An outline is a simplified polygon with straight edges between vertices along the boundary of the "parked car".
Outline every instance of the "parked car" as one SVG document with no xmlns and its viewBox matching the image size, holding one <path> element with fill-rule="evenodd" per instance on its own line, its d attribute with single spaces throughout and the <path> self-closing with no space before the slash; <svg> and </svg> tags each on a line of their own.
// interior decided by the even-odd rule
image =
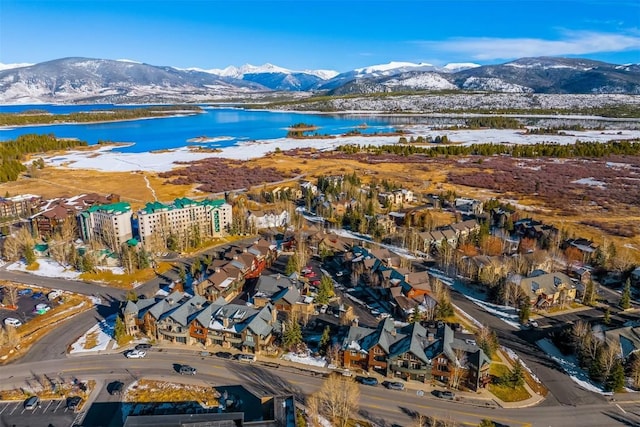
<svg viewBox="0 0 640 427">
<path fill-rule="evenodd" d="M 47 298 L 51 301 L 56 299 L 62 296 L 63 291 L 61 290 L 53 290 L 47 294 Z"/>
<path fill-rule="evenodd" d="M 80 406 L 82 402 L 82 398 L 79 396 L 72 396 L 67 399 L 67 408 L 74 411 L 78 409 Z"/>
<path fill-rule="evenodd" d="M 28 296 L 32 294 L 33 292 L 30 288 L 26 288 L 24 289 L 20 289 L 17 294 L 20 296 Z"/>
<path fill-rule="evenodd" d="M 4 320 L 4 324 L 8 326 L 18 327 L 22 325 L 22 323 L 19 319 L 13 318 L 5 318 Z"/>
<path fill-rule="evenodd" d="M 138 350 L 134 349 L 135 350 L 130 350 L 125 353 L 125 356 L 128 358 L 143 358 L 146 356 L 146 352 L 142 350 Z"/>
<path fill-rule="evenodd" d="M 110 391 L 111 396 L 112 395 L 121 395 L 124 387 L 124 383 L 120 381 L 114 381 L 107 386 L 107 390 Z"/>
<path fill-rule="evenodd" d="M 323 304 L 320 309 L 320 313 L 325 314 L 327 311 L 328 306 L 327 304 Z"/>
<path fill-rule="evenodd" d="M 24 409 L 29 410 L 33 410 L 38 407 L 40 406 L 40 398 L 37 396 L 31 396 L 25 401 L 24 405 Z"/>
<path fill-rule="evenodd" d="M 36 292 L 32 294 L 31 298 L 35 300 L 35 299 L 39 299 L 44 298 L 44 293 L 42 292 Z"/>
<path fill-rule="evenodd" d="M 179 373 L 182 375 L 196 375 L 197 371 L 196 369 L 188 365 L 182 365 L 179 370 Z"/>
<path fill-rule="evenodd" d="M 239 361 L 242 361 L 252 363 L 256 361 L 256 356 L 253 354 L 248 354 L 243 353 L 235 355 L 235 359 Z"/>
<path fill-rule="evenodd" d="M 400 382 L 385 381 L 381 384 L 388 389 L 395 390 L 399 390 L 401 391 L 405 389 L 404 383 Z"/>
<path fill-rule="evenodd" d="M 435 393 L 436 396 L 444 399 L 453 400 L 455 399 L 455 393 L 454 393 L 450 391 L 446 391 L 436 390 Z"/>
<path fill-rule="evenodd" d="M 227 352 L 220 351 L 215 353 L 215 356 L 221 358 L 226 359 L 230 359 L 234 356 L 231 353 Z"/>
<path fill-rule="evenodd" d="M 140 343 L 135 346 L 135 350 L 148 350 L 152 347 L 151 344 L 147 343 Z"/>
<path fill-rule="evenodd" d="M 358 376 L 357 378 L 356 376 L 356 381 L 364 385 L 375 386 L 379 385 L 378 384 L 378 380 L 376 378 L 372 377 Z"/>
<path fill-rule="evenodd" d="M 50 310 L 51 308 L 49 305 L 42 303 L 36 305 L 33 311 L 33 313 L 38 314 L 43 314 Z"/>
</svg>

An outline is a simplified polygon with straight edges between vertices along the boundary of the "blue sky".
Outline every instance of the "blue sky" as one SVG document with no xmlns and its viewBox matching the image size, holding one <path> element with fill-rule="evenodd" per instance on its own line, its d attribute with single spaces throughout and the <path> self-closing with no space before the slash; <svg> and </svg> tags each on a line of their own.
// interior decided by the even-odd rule
<svg viewBox="0 0 640 427">
<path fill-rule="evenodd" d="M 341 71 L 393 61 L 426 62 L 441 66 L 449 62 L 499 63 L 520 57 L 549 55 L 591 58 L 616 63 L 640 62 L 640 1 L 601 0 L 597 1 L 560 0 L 442 1 L 369 0 L 365 1 L 303 0 L 291 1 L 253 0 L 204 1 L 124 0 L 0 0 L 0 63 L 34 63 L 71 56 L 113 59 L 129 59 L 156 65 L 170 65 L 178 67 L 223 68 L 229 65 L 272 63 L 290 69 L 330 69 Z"/>
</svg>

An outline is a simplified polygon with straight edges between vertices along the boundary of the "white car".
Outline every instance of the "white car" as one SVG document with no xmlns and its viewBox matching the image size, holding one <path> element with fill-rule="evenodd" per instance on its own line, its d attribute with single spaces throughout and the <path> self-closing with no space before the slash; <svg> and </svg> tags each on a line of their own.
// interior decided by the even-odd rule
<svg viewBox="0 0 640 427">
<path fill-rule="evenodd" d="M 128 351 L 126 354 L 125 354 L 127 358 L 143 358 L 146 356 L 146 352 L 141 350 L 134 350 L 136 349 Z"/>
<path fill-rule="evenodd" d="M 50 310 L 51 308 L 49 305 L 42 303 L 35 305 L 34 313 L 43 314 Z"/>
<path fill-rule="evenodd" d="M 22 325 L 22 323 L 19 319 L 13 318 L 5 318 L 4 320 L 4 324 L 8 326 L 18 327 Z"/>
</svg>

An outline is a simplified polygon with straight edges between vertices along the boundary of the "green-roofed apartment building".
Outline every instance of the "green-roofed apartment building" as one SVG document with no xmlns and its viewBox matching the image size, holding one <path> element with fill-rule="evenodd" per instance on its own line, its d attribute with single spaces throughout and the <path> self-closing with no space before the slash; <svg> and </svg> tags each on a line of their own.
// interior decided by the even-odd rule
<svg viewBox="0 0 640 427">
<path fill-rule="evenodd" d="M 94 205 L 82 212 L 78 216 L 78 220 L 81 236 L 84 241 L 97 240 L 102 242 L 112 250 L 117 251 L 122 244 L 133 237 L 132 226 L 132 212 L 130 204 L 125 202 L 119 202 L 105 205 Z"/>
<path fill-rule="evenodd" d="M 165 204 L 158 202 L 147 203 L 145 207 L 138 212 L 139 237 L 142 244 L 146 247 L 151 246 L 155 236 L 159 236 L 164 241 L 171 234 L 187 236 L 191 233 L 197 233 L 203 238 L 222 236 L 231 224 L 232 218 L 232 207 L 224 199 L 196 201 L 186 198 L 178 198 L 171 204 Z"/>
</svg>

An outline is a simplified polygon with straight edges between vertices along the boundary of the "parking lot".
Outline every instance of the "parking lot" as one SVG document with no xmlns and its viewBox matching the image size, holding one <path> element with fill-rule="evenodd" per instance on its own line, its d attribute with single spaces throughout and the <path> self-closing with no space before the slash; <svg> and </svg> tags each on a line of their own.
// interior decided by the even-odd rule
<svg viewBox="0 0 640 427">
<path fill-rule="evenodd" d="M 53 308 L 58 302 L 49 301 L 46 294 L 51 291 L 51 289 L 35 287 L 30 288 L 20 288 L 21 290 L 25 289 L 29 289 L 32 291 L 27 295 L 22 295 L 19 291 L 16 303 L 17 309 L 10 309 L 6 308 L 1 305 L 6 299 L 7 289 L 0 289 L 0 322 L 4 322 L 4 319 L 9 318 L 15 318 L 19 320 L 24 324 L 33 318 L 39 316 L 34 310 L 38 304 L 45 304 Z"/>
<path fill-rule="evenodd" d="M 66 406 L 66 399 L 58 399 L 56 400 L 43 400 L 40 405 L 32 410 L 25 409 L 24 401 L 9 401 L 0 402 L 0 427 L 21 427 L 32 426 L 55 427 L 66 427 L 74 425 L 80 418 L 82 414 L 69 410 Z"/>
</svg>

